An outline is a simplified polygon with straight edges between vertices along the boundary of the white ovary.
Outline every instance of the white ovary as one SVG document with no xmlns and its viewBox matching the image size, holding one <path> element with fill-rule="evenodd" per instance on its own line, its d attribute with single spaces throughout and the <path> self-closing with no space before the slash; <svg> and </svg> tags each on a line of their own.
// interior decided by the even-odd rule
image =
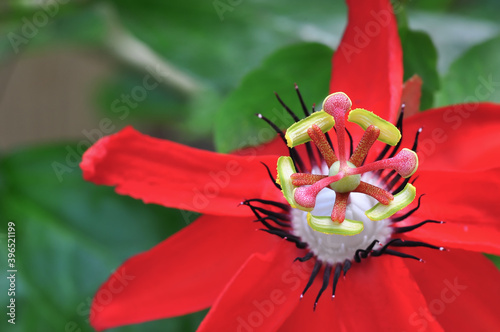
<svg viewBox="0 0 500 332">
<path fill-rule="evenodd" d="M 364 225 L 364 230 L 359 234 L 352 236 L 345 236 L 333 234 L 327 234 L 315 231 L 307 224 L 307 212 L 296 209 L 292 209 L 292 218 L 293 234 L 300 237 L 302 241 L 307 243 L 311 251 L 316 255 L 318 259 L 329 264 L 334 264 L 343 262 L 347 259 L 352 260 L 356 251 L 368 247 L 374 240 L 378 240 L 382 245 L 386 243 L 391 236 L 392 231 L 390 220 L 386 219 L 378 221 L 372 221 L 365 215 L 365 211 L 374 206 L 377 202 L 373 197 L 360 193 L 351 193 L 349 199 L 345 215 L 346 219 L 362 221 Z M 311 213 L 316 216 L 330 216 L 332 211 L 335 200 L 335 191 L 328 189 L 323 189 L 317 196 L 315 207 Z M 373 249 L 377 249 L 378 243 Z"/>
</svg>

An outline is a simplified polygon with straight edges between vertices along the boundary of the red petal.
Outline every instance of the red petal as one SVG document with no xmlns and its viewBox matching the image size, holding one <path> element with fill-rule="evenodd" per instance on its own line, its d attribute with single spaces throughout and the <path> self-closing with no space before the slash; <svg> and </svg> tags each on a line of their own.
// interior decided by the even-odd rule
<svg viewBox="0 0 500 332">
<path fill-rule="evenodd" d="M 129 127 L 116 134 L 101 139 L 84 154 L 81 166 L 85 179 L 94 183 L 115 186 L 118 193 L 141 199 L 146 203 L 154 203 L 175 208 L 217 215 L 245 216 L 250 214 L 250 209 L 237 208 L 243 198 L 270 198 L 281 195 L 269 179 L 266 169 L 260 162 L 266 163 L 271 169 L 275 169 L 277 157 L 271 156 L 243 156 L 225 155 L 196 149 L 172 142 L 143 135 Z"/>
<path fill-rule="evenodd" d="M 415 134 L 419 127 L 423 127 L 418 146 L 419 164 L 419 170 L 476 170 L 500 167 L 500 134 L 500 105 L 488 103 L 478 103 L 474 104 L 464 104 L 449 106 L 423 112 L 404 120 L 404 140 L 402 146 L 412 146 Z"/>
<path fill-rule="evenodd" d="M 278 137 L 271 141 L 254 147 L 249 147 L 239 150 L 234 151 L 233 154 L 241 156 L 268 156 L 272 155 L 281 156 L 289 156 L 289 150 L 288 148 L 281 138 Z M 307 151 L 304 144 L 302 144 L 294 148 L 302 158 L 307 168 L 310 166 L 309 158 L 307 156 Z"/>
<path fill-rule="evenodd" d="M 290 242 L 282 241 L 283 243 L 272 252 L 266 255 L 256 254 L 251 257 L 234 277 L 217 300 L 200 326 L 197 332 L 216 331 L 232 331 L 249 332 L 276 331 L 283 322 L 298 304 L 302 283 L 296 279 L 294 269 L 301 269 L 301 263 L 292 261 L 301 253 Z"/>
<path fill-rule="evenodd" d="M 500 247 L 498 240 L 500 237 L 500 231 L 496 228 L 485 226 L 460 223 L 447 223 L 443 225 L 428 224 L 406 235 L 409 239 L 427 242 L 435 245 L 442 246 L 446 248 L 461 248 L 478 252 L 483 252 L 500 255 Z M 413 224 L 422 221 L 413 219 Z"/>
<path fill-rule="evenodd" d="M 321 282 L 320 277 L 308 293 L 279 331 L 325 331 L 326 327 L 330 331 L 413 331 L 414 329 L 410 320 L 410 315 L 420 307 L 427 308 L 424 298 L 418 286 L 401 259 L 392 257 L 379 257 L 367 259 L 360 264 L 355 264 L 344 279 L 339 280 L 335 300 L 330 300 L 331 287 L 325 292 L 319 302 L 315 313 L 312 309 L 315 296 Z M 430 324 L 428 331 L 442 331 L 438 323 Z"/>
<path fill-rule="evenodd" d="M 289 150 L 281 138 L 277 137 L 269 142 L 264 143 L 257 146 L 248 147 L 232 152 L 234 154 L 244 156 L 270 155 L 285 156 L 289 154 Z"/>
<path fill-rule="evenodd" d="M 101 286 L 93 301 L 90 318 L 92 326 L 98 330 L 180 315 L 200 310 L 210 306 L 248 257 L 256 252 L 265 253 L 278 244 L 280 239 L 256 230 L 260 227 L 249 218 L 220 217 L 205 215 L 168 239 L 150 250 L 129 259 Z"/>
<path fill-rule="evenodd" d="M 500 274 L 497 268 L 486 258 L 481 254 L 458 250 L 436 254 L 429 253 L 429 250 L 412 248 L 409 253 L 422 257 L 429 256 L 424 265 L 410 260 L 404 260 L 416 280 L 424 295 L 428 304 L 428 309 L 420 308 L 414 314 L 416 324 L 412 330 L 424 330 L 425 325 L 432 322 L 436 319 L 446 331 L 500 331 L 500 317 L 497 312 L 500 307 Z"/>
<path fill-rule="evenodd" d="M 400 107 L 403 73 L 401 45 L 397 29 L 397 23 L 389 0 L 347 0 L 349 10 L 348 25 L 341 42 L 333 58 L 333 66 L 332 79 L 330 85 L 330 92 L 344 91 L 351 99 L 354 107 L 365 108 L 394 123 Z"/>
<path fill-rule="evenodd" d="M 415 74 L 404 83 L 402 93 L 402 97 L 401 103 L 405 105 L 404 114 L 404 118 L 409 117 L 419 113 L 420 107 L 421 92 L 422 88 L 423 81 L 419 76 Z"/>
<path fill-rule="evenodd" d="M 469 250 L 500 254 L 500 223 L 498 219 L 500 212 L 500 206 L 498 202 L 497 189 L 500 185 L 500 167 L 492 170 L 479 172 L 445 172 L 429 171 L 419 172 L 420 177 L 415 184 L 418 193 L 426 194 L 419 209 L 411 218 L 401 222 L 399 226 L 414 224 L 426 219 L 442 220 L 447 223 L 443 225 L 437 224 L 427 224 L 409 233 L 407 235 L 444 246 L 463 248 Z"/>
</svg>

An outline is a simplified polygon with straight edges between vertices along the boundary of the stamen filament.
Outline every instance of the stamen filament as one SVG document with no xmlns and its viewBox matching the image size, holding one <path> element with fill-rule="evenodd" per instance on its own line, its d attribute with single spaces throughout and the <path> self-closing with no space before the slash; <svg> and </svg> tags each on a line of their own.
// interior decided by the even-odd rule
<svg viewBox="0 0 500 332">
<path fill-rule="evenodd" d="M 333 150 L 329 144 L 324 133 L 323 132 L 320 127 L 314 124 L 307 131 L 308 135 L 317 147 L 326 162 L 328 167 L 329 167 L 338 160 Z"/>
<path fill-rule="evenodd" d="M 292 185 L 299 187 L 300 186 L 308 185 L 312 185 L 317 182 L 327 177 L 326 175 L 318 175 L 306 173 L 295 173 L 290 176 L 292 180 Z"/>
<path fill-rule="evenodd" d="M 345 214 L 347 206 L 348 199 L 350 194 L 349 192 L 347 193 L 337 193 L 336 196 L 334 205 L 333 210 L 331 216 L 331 220 L 335 222 L 342 223 L 345 219 Z"/>
<path fill-rule="evenodd" d="M 349 160 L 352 163 L 357 167 L 361 166 L 362 162 L 366 157 L 370 149 L 379 136 L 380 134 L 380 129 L 374 125 L 370 125 L 365 132 L 354 152 Z"/>
<path fill-rule="evenodd" d="M 355 192 L 359 192 L 370 196 L 376 199 L 382 204 L 387 205 L 392 201 L 394 200 L 394 196 L 381 188 L 375 186 L 365 182 L 361 181 L 359 185 L 354 191 Z"/>
</svg>

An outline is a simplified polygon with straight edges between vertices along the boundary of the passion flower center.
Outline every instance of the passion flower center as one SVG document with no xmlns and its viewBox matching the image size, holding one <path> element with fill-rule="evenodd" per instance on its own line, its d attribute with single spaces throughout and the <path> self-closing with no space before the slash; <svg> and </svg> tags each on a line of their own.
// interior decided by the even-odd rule
<svg viewBox="0 0 500 332">
<path fill-rule="evenodd" d="M 409 182 L 418 165 L 416 153 L 421 128 L 417 131 L 412 149 L 403 149 L 399 152 L 404 108 L 403 104 L 396 127 L 372 113 L 362 109 L 350 110 L 352 101 L 343 93 L 334 93 L 326 98 L 321 111 L 310 114 L 296 85 L 296 90 L 306 118 L 301 120 L 294 113 L 276 94 L 277 99 L 296 122 L 285 133 L 271 121 L 260 114 L 256 115 L 271 125 L 289 149 L 290 157 L 279 157 L 277 165 L 278 175 L 276 181 L 266 164 L 268 175 L 290 205 L 257 198 L 241 202 L 249 206 L 259 222 L 266 227 L 262 230 L 294 243 L 298 249 L 307 249 L 307 254 L 294 260 L 302 262 L 316 258 L 310 277 L 302 293 L 301 299 L 322 270 L 323 281 L 314 304 L 315 309 L 319 299 L 327 288 L 333 273 L 332 294 L 333 299 L 341 273 L 345 276 L 353 261 L 359 263 L 366 258 L 380 256 L 384 254 L 417 260 L 423 262 L 421 258 L 393 249 L 399 247 L 424 247 L 443 251 L 445 248 L 422 242 L 402 239 L 392 235 L 409 232 L 428 223 L 442 224 L 442 221 L 428 219 L 416 224 L 396 227 L 394 223 L 406 219 L 419 209 L 423 194 L 419 196 L 417 207 L 398 216 L 392 215 L 408 205 L 415 197 L 415 188 Z M 352 137 L 345 127 L 345 116 L 348 112 L 348 121 L 359 124 L 365 132 L 354 152 Z M 372 163 L 365 164 L 370 148 L 377 139 L 387 144 Z M 294 147 L 304 143 L 310 163 L 304 163 L 300 153 Z M 338 144 L 335 153 L 329 134 L 334 125 Z M 345 133 L 349 134 L 350 148 L 350 158 L 346 157 Z M 311 141 L 317 148 L 320 156 L 315 156 Z M 254 206 L 258 203 L 269 208 Z M 382 159 L 388 154 L 388 159 Z"/>
<path fill-rule="evenodd" d="M 396 156 L 364 165 L 365 160 L 372 145 L 377 139 L 391 146 L 397 145 L 401 138 L 398 128 L 369 111 L 362 109 L 351 110 L 352 102 L 345 93 L 338 92 L 330 95 L 324 101 L 322 111 L 314 113 L 295 123 L 289 128 L 284 136 L 292 153 L 294 147 L 301 144 L 307 144 L 311 141 L 315 144 L 322 157 L 322 161 L 329 169 L 328 176 L 308 173 L 297 173 L 295 168 L 296 162 L 292 157 L 280 157 L 278 161 L 278 179 L 285 197 L 292 207 L 308 212 L 306 219 L 310 227 L 317 232 L 341 235 L 355 235 L 363 232 L 364 222 L 358 217 L 354 219 L 346 219 L 346 213 L 350 200 L 350 193 L 357 192 L 366 194 L 379 202 L 364 213 L 370 220 L 379 221 L 388 218 L 412 202 L 416 195 L 415 188 L 409 183 L 401 192 L 394 196 L 385 190 L 361 180 L 361 175 L 368 172 L 386 169 L 392 169 L 402 177 L 407 178 L 415 172 L 418 166 L 418 159 L 416 153 L 408 149 L 401 150 Z M 348 120 L 361 126 L 365 131 L 356 149 L 347 160 L 346 156 L 345 121 L 348 113 Z M 318 194 L 325 188 L 335 191 L 333 208 L 330 217 L 315 215 L 313 210 L 317 203 Z M 335 127 L 338 145 L 336 154 L 329 139 L 325 134 Z M 308 144 L 309 152 L 312 156 L 312 151 Z"/>
<path fill-rule="evenodd" d="M 354 191 L 359 185 L 361 180 L 361 174 L 355 174 L 353 175 L 349 175 L 345 176 L 337 182 L 330 184 L 330 188 L 339 193 L 345 193 Z M 336 161 L 330 168 L 329 171 L 329 176 L 334 176 L 338 174 L 340 169 L 340 161 Z M 354 164 L 348 161 L 346 167 L 355 168 L 357 167 Z M 344 174 L 348 172 L 348 170 L 343 170 Z"/>
</svg>

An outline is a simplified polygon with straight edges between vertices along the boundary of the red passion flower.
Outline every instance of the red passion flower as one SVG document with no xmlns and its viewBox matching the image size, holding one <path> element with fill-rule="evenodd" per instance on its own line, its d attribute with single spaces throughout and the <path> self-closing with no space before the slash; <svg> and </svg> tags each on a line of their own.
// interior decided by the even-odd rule
<svg viewBox="0 0 500 332">
<path fill-rule="evenodd" d="M 402 51 L 392 7 L 389 0 L 348 0 L 349 12 L 348 26 L 334 56 L 330 91 L 320 111 L 310 113 L 298 89 L 297 93 L 306 116 L 302 120 L 278 97 L 296 123 L 283 132 L 263 115 L 258 115 L 278 132 L 277 139 L 261 146 L 227 155 L 200 150 L 141 134 L 130 127 L 100 140 L 84 154 L 81 166 L 85 180 L 116 187 L 116 192 L 151 203 L 202 213 L 193 223 L 148 251 L 129 258 L 101 287 L 93 300 L 90 323 L 98 330 L 187 314 L 211 307 L 198 331 L 366 331 L 487 331 L 500 329 L 500 292 L 499 271 L 481 252 L 500 255 L 500 207 L 496 194 L 500 185 L 500 105 L 488 103 L 470 103 L 417 112 L 420 80 L 416 77 L 403 85 Z"/>
</svg>

